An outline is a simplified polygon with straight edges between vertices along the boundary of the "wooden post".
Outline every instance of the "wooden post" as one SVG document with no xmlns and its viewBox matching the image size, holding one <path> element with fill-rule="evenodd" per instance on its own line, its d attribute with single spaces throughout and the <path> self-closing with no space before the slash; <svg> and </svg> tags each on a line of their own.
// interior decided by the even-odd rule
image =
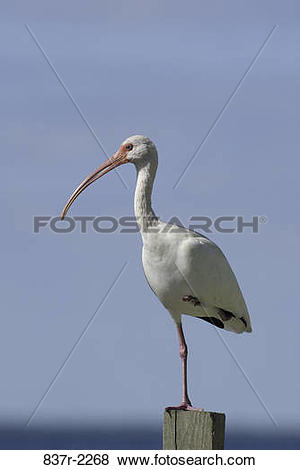
<svg viewBox="0 0 300 470">
<path fill-rule="evenodd" d="M 224 449 L 225 423 L 225 414 L 212 412 L 195 411 L 171 410 L 164 412 L 163 445 L 163 450 L 205 450 Z"/>
</svg>

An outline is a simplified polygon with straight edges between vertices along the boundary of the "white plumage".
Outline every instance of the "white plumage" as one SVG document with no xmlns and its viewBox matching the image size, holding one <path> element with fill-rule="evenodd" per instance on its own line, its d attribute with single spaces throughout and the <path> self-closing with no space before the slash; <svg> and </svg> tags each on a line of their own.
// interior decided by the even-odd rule
<svg viewBox="0 0 300 470">
<path fill-rule="evenodd" d="M 147 236 L 143 249 L 143 264 L 145 275 L 150 286 L 170 313 L 176 322 L 180 321 L 181 314 L 185 314 L 200 317 L 214 317 L 224 322 L 224 329 L 238 333 L 251 330 L 250 320 L 246 305 L 234 274 L 228 262 L 220 249 L 211 241 L 203 236 L 185 229 L 180 229 L 179 233 L 172 233 L 172 227 L 168 234 L 155 234 L 156 242 L 152 243 L 153 235 Z M 182 300 L 187 296 L 197 297 L 199 304 L 195 306 L 192 302 Z M 234 317 L 223 321 L 226 316 L 220 309 L 233 313 Z M 164 230 L 165 223 L 159 222 L 159 229 Z"/>
<path fill-rule="evenodd" d="M 88 186 L 113 168 L 125 163 L 134 163 L 137 173 L 137 178 L 134 202 L 135 213 L 143 240 L 143 250 L 142 259 L 145 276 L 151 288 L 171 315 L 177 326 L 183 369 L 183 397 L 181 406 L 172 408 L 188 410 L 194 409 L 191 405 L 187 391 L 187 348 L 183 333 L 181 319 L 182 314 L 190 315 L 207 321 L 217 327 L 238 333 L 251 332 L 251 323 L 244 299 L 235 276 L 226 258 L 220 249 L 206 237 L 188 229 L 160 221 L 152 210 L 151 199 L 152 189 L 157 167 L 157 150 L 151 140 L 144 136 L 137 135 L 130 137 L 124 141 L 117 152 L 85 180 L 74 192 L 67 203 L 62 214 L 62 219 L 78 195 Z"/>
</svg>

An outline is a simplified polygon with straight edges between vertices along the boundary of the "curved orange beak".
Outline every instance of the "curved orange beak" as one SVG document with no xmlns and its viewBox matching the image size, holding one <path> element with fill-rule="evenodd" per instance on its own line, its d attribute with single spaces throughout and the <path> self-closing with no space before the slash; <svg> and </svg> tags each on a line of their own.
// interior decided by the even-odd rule
<svg viewBox="0 0 300 470">
<path fill-rule="evenodd" d="M 69 209 L 72 204 L 81 192 L 83 192 L 88 186 L 107 173 L 113 169 L 123 164 L 128 163 L 127 152 L 121 146 L 118 151 L 108 159 L 97 169 L 82 182 L 73 193 L 70 197 L 65 206 L 63 210 L 61 215 L 61 219 L 63 220 Z"/>
</svg>

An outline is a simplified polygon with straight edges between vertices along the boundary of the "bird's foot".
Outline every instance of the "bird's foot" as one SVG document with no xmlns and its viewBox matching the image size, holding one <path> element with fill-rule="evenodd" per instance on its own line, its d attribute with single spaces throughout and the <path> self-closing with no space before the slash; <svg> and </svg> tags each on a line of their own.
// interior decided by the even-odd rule
<svg viewBox="0 0 300 470">
<path fill-rule="evenodd" d="M 182 300 L 185 302 L 189 302 L 193 303 L 194 306 L 199 306 L 201 304 L 198 298 L 191 295 L 187 295 L 182 298 Z"/>
<path fill-rule="evenodd" d="M 179 405 L 180 406 L 173 406 L 167 407 L 166 406 L 165 411 L 177 410 L 190 411 L 204 411 L 204 409 L 202 408 L 197 408 L 192 406 L 191 403 L 186 402 L 184 402 Z"/>
</svg>

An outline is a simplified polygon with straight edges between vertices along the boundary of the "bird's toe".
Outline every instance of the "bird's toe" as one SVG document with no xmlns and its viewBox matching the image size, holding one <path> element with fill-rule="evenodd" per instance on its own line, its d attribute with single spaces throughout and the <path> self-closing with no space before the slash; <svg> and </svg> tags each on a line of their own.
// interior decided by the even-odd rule
<svg viewBox="0 0 300 470">
<path fill-rule="evenodd" d="M 191 411 L 197 411 L 202 412 L 205 410 L 202 408 L 198 408 L 194 407 L 190 404 L 186 403 L 183 403 L 178 406 L 170 406 L 165 408 L 165 411 L 169 412 L 170 411 L 174 410 Z"/>
</svg>

